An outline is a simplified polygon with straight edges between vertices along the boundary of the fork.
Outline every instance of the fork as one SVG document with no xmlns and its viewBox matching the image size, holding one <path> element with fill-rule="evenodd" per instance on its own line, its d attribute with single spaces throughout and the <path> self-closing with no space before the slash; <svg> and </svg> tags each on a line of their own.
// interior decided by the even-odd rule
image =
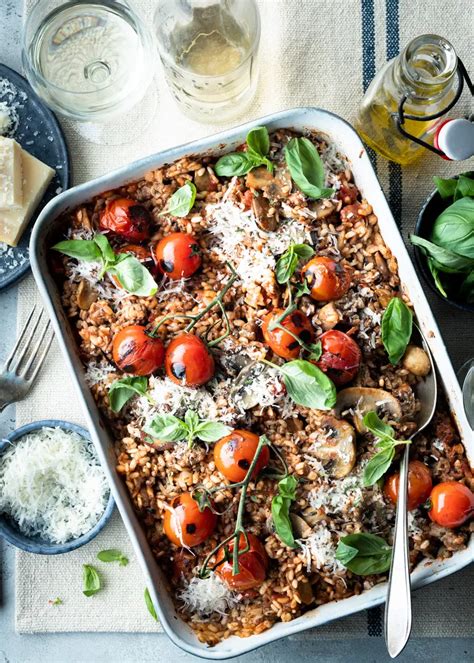
<svg viewBox="0 0 474 663">
<path fill-rule="evenodd" d="M 34 305 L 17 340 L 0 373 L 0 413 L 10 404 L 24 399 L 31 387 L 45 359 L 54 336 L 49 320 L 40 327 L 44 313 L 42 309 L 36 314 L 37 307 Z"/>
</svg>

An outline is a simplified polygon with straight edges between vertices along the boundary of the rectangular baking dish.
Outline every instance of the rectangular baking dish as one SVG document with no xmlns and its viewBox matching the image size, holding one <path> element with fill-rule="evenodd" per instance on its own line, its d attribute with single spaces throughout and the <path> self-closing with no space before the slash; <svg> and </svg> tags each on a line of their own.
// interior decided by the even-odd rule
<svg viewBox="0 0 474 663">
<path fill-rule="evenodd" d="M 353 128 L 341 118 L 324 110 L 312 108 L 298 108 L 277 113 L 213 136 L 152 155 L 106 175 L 68 190 L 51 201 L 40 214 L 33 231 L 30 247 L 32 270 L 81 401 L 88 426 L 109 481 L 116 502 L 142 568 L 164 630 L 176 645 L 192 654 L 211 659 L 223 659 L 240 655 L 278 639 L 380 604 L 385 600 L 386 585 L 379 585 L 360 595 L 318 607 L 289 623 L 277 623 L 268 631 L 246 638 L 232 637 L 211 648 L 199 642 L 191 629 L 177 614 L 164 583 L 164 577 L 155 560 L 134 511 L 125 486 L 116 471 L 112 440 L 103 422 L 84 378 L 84 373 L 70 325 L 63 311 L 57 288 L 48 270 L 47 259 L 48 248 L 57 234 L 60 215 L 69 208 L 74 208 L 102 192 L 141 178 L 147 172 L 186 155 L 228 151 L 245 141 L 248 132 L 253 126 L 265 125 L 270 130 L 287 127 L 298 130 L 317 129 L 328 134 L 345 156 L 350 160 L 355 182 L 378 216 L 382 235 L 398 260 L 400 277 L 413 303 L 418 319 L 435 359 L 451 409 L 455 415 L 471 466 L 474 461 L 474 446 L 473 435 L 464 413 L 461 392 L 444 344 L 400 234 L 363 145 Z M 412 575 L 413 588 L 420 587 L 457 571 L 473 560 L 474 542 L 472 538 L 469 547 L 444 561 L 426 561 L 415 569 Z"/>
</svg>

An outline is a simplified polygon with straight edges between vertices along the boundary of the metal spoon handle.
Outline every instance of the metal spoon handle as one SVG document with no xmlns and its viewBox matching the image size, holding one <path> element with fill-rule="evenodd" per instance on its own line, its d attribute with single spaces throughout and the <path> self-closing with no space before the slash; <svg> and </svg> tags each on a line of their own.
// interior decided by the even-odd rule
<svg viewBox="0 0 474 663">
<path fill-rule="evenodd" d="M 408 477 L 409 445 L 406 445 L 400 465 L 400 474 L 393 545 L 393 550 L 385 610 L 385 639 L 389 655 L 394 659 L 402 651 L 406 644 L 410 634 L 412 622 L 411 592 L 409 568 L 409 551 L 407 517 L 407 491 Z"/>
</svg>

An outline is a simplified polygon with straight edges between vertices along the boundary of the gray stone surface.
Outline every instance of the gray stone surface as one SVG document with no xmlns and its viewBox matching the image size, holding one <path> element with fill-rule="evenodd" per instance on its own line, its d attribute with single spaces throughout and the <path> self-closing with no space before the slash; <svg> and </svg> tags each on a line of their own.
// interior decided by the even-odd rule
<svg viewBox="0 0 474 663">
<path fill-rule="evenodd" d="M 14 628 L 14 550 L 0 539 L 0 663 L 104 663 L 111 661 L 122 663 L 136 663 L 151 660 L 166 663 L 170 661 L 187 663 L 202 660 L 184 653 L 172 644 L 164 634 L 67 634 L 17 635 Z M 369 638 L 354 640 L 318 640 L 316 633 L 312 640 L 299 636 L 286 639 L 234 660 L 244 663 L 289 663 L 293 661 L 308 663 L 315 660 L 331 663 L 382 663 L 389 660 L 382 638 Z M 474 639 L 435 639 L 412 639 L 399 659 L 400 663 L 437 663 L 455 661 L 460 663 L 474 660 Z M 20 36 L 22 0 L 0 0 L 0 62 L 20 71 Z M 12 342 L 15 328 L 16 287 L 0 293 L 0 359 L 4 358 Z M 10 406 L 0 417 L 0 437 L 14 428 L 14 407 Z M 465 360 L 468 350 L 459 342 L 449 348 L 457 368 Z M 446 328 L 450 324 L 446 315 Z"/>
</svg>

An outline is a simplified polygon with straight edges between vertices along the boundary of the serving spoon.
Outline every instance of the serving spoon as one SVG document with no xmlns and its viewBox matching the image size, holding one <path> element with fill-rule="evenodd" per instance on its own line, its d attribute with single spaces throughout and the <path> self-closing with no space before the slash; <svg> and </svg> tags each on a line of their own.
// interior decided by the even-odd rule
<svg viewBox="0 0 474 663">
<path fill-rule="evenodd" d="M 391 658 L 397 657 L 405 647 L 411 631 L 412 619 L 411 591 L 409 561 L 409 548 L 407 514 L 408 469 L 410 448 L 409 443 L 405 448 L 400 465 L 399 485 L 396 512 L 392 557 L 385 609 L 385 624 L 384 628 L 385 640 L 388 652 Z M 429 424 L 434 414 L 437 398 L 437 382 L 433 359 L 427 343 L 420 329 L 414 324 L 414 331 L 418 332 L 423 348 L 429 357 L 431 368 L 430 373 L 417 386 L 417 395 L 420 401 L 420 409 L 417 416 L 417 430 L 409 437 L 410 441 Z"/>
</svg>

